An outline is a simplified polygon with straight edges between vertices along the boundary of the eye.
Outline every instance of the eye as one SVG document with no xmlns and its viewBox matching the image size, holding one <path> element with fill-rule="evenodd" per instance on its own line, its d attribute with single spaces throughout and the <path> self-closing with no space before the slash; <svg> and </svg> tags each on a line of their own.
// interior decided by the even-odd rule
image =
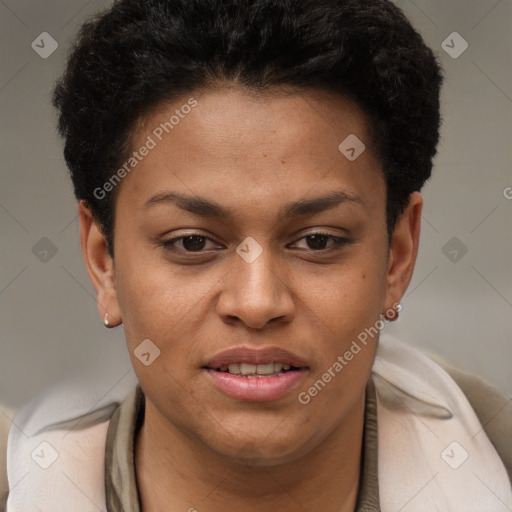
<svg viewBox="0 0 512 512">
<path fill-rule="evenodd" d="M 321 251 L 330 249 L 334 249 L 343 245 L 344 245 L 350 242 L 345 238 L 337 237 L 328 233 L 318 232 L 309 234 L 298 240 L 306 240 L 307 245 L 306 249 L 312 249 L 315 251 Z M 326 244 L 330 241 L 332 241 L 331 246 L 326 247 Z"/>
<path fill-rule="evenodd" d="M 178 237 L 168 240 L 164 240 L 159 244 L 168 249 L 176 251 L 180 250 L 187 252 L 201 252 L 204 248 L 207 241 L 215 242 L 210 238 L 200 234 L 191 234 L 184 236 Z M 176 245 L 177 241 L 181 247 L 177 247 Z M 216 246 L 218 247 L 218 243 Z"/>
</svg>

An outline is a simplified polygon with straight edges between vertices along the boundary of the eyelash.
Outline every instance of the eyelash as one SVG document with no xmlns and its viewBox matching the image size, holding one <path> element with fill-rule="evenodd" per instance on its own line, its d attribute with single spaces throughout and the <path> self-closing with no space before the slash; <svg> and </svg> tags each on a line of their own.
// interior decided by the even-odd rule
<svg viewBox="0 0 512 512">
<path fill-rule="evenodd" d="M 185 249 L 179 249 L 172 245 L 178 241 L 191 237 L 199 237 L 210 241 L 216 243 L 213 239 L 205 235 L 198 233 L 193 233 L 173 238 L 169 240 L 164 240 L 158 243 L 165 249 L 177 253 L 179 252 L 192 255 L 193 254 L 198 254 L 198 255 L 210 253 L 212 251 L 188 251 Z M 334 246 L 322 249 L 303 249 L 316 253 L 326 252 L 339 249 L 339 248 L 350 243 L 350 239 L 335 236 L 329 233 L 321 232 L 316 232 L 305 235 L 296 241 L 299 241 L 312 236 L 324 236 L 334 241 Z"/>
</svg>

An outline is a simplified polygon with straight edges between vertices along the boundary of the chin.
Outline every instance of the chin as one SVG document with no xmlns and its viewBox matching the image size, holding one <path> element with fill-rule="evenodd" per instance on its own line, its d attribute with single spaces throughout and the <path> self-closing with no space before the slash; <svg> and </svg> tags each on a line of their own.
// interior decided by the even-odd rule
<svg viewBox="0 0 512 512">
<path fill-rule="evenodd" d="M 236 434 L 230 435 L 226 431 L 218 433 L 217 439 L 208 439 L 205 443 L 212 451 L 243 466 L 252 467 L 266 467 L 284 464 L 294 461 L 307 453 L 314 448 L 312 441 L 306 434 L 302 425 L 298 425 L 294 434 L 288 427 L 286 432 L 279 432 L 279 423 L 271 429 L 264 430 L 256 428 Z M 226 432 L 226 436 L 221 435 Z"/>
</svg>

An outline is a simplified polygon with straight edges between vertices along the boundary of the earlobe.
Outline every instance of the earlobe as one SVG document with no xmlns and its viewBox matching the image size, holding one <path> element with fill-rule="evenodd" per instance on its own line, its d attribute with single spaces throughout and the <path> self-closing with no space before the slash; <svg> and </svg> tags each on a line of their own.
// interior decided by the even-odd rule
<svg viewBox="0 0 512 512">
<path fill-rule="evenodd" d="M 78 214 L 80 226 L 81 249 L 87 271 L 93 285 L 97 294 L 97 308 L 103 323 L 108 327 L 113 327 L 121 323 L 121 316 L 118 302 L 114 276 L 114 263 L 108 251 L 107 243 L 101 230 L 94 219 L 91 211 L 83 200 L 78 203 Z M 106 317 L 108 320 L 108 326 L 105 322 Z"/>
<path fill-rule="evenodd" d="M 419 192 L 413 192 L 409 197 L 409 202 L 405 210 L 398 218 L 393 232 L 390 250 L 389 257 L 386 291 L 386 310 L 392 309 L 394 304 L 399 303 L 405 292 L 409 284 L 412 277 L 416 260 L 419 244 L 423 198 Z"/>
</svg>

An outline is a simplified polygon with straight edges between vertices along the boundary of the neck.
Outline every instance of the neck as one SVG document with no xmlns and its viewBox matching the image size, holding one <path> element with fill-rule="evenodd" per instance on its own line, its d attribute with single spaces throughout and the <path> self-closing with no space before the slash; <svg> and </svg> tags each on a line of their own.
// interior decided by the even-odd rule
<svg viewBox="0 0 512 512">
<path fill-rule="evenodd" d="M 239 508 L 247 512 L 275 509 L 285 512 L 301 510 L 321 510 L 325 512 L 353 512 L 356 505 L 359 483 L 364 416 L 365 398 L 364 393 L 348 414 L 332 433 L 311 451 L 287 463 L 262 466 L 248 465 L 223 457 L 174 428 L 146 403 L 145 419 L 135 443 L 135 461 L 138 485 L 144 512 L 169 511 L 200 511 L 217 512 Z"/>
</svg>

